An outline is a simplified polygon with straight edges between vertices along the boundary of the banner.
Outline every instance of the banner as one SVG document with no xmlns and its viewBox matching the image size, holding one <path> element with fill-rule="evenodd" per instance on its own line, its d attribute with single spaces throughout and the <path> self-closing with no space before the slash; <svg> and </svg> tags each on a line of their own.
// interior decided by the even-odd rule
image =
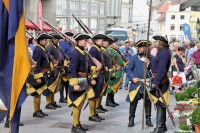
<svg viewBox="0 0 200 133">
<path fill-rule="evenodd" d="M 191 34 L 190 27 L 186 22 L 184 25 L 183 23 L 182 29 L 184 33 L 186 40 L 190 41 L 190 43 L 192 39 L 191 38 Z"/>
</svg>

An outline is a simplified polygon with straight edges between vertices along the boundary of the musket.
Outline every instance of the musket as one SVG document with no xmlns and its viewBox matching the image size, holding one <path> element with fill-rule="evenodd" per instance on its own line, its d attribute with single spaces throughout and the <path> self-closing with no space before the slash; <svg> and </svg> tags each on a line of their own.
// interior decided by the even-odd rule
<svg viewBox="0 0 200 133">
<path fill-rule="evenodd" d="M 45 32 L 39 28 L 30 18 L 27 18 L 39 31 L 43 33 Z"/>
<path fill-rule="evenodd" d="M 34 38 L 33 35 L 26 30 L 26 33 L 32 38 Z"/>
<path fill-rule="evenodd" d="M 146 91 L 147 81 L 146 83 L 147 74 L 146 76 L 147 70 L 147 64 L 145 61 L 144 66 L 144 85 L 143 98 L 143 102 L 142 117 L 142 129 L 144 129 L 144 115 L 145 105 Z M 151 7 L 152 9 L 152 0 L 150 0 L 149 12 L 148 21 L 148 25 L 147 38 L 147 43 L 148 41 L 149 41 L 150 29 L 151 14 L 152 12 Z M 149 47 L 148 42 L 147 44 L 146 53 L 146 59 L 147 59 L 149 55 L 148 56 L 149 51 L 148 53 L 149 50 Z"/>
<path fill-rule="evenodd" d="M 77 46 L 76 42 L 70 38 L 70 37 L 63 33 L 54 26 L 49 22 L 45 19 L 41 17 L 40 19 L 47 25 L 51 28 L 57 33 L 63 36 L 66 40 L 66 41 L 70 42 L 71 45 L 75 47 Z"/>
<path fill-rule="evenodd" d="M 157 91 L 158 91 L 161 98 L 166 108 L 168 114 L 171 120 L 174 127 L 176 127 L 176 125 L 173 118 L 172 114 L 170 112 L 169 108 L 163 95 L 161 91 L 158 87 L 157 85 L 156 87 Z"/>
<path fill-rule="evenodd" d="M 46 51 L 47 55 L 54 65 L 58 64 L 58 60 L 57 62 L 56 60 L 52 55 L 51 56 L 49 52 L 47 52 Z M 45 33 L 45 32 L 36 25 L 33 21 L 28 18 L 28 19 L 40 32 Z"/>
<path fill-rule="evenodd" d="M 75 16 L 76 15 L 72 15 L 73 17 L 76 21 L 87 34 L 92 34 L 94 36 L 93 32 L 85 25 L 81 19 L 78 20 Z M 129 59 L 125 59 L 127 58 L 123 56 L 125 55 L 123 55 L 117 50 L 116 50 L 120 55 L 125 62 L 129 61 L 127 60 Z M 96 44 L 94 40 L 92 38 L 93 43 Z"/>
</svg>

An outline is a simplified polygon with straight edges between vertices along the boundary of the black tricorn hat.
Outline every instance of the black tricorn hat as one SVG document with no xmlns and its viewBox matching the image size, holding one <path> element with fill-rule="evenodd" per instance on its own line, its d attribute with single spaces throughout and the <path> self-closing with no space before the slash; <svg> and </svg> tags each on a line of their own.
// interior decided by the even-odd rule
<svg viewBox="0 0 200 133">
<path fill-rule="evenodd" d="M 74 40 L 78 40 L 89 39 L 91 38 L 91 36 L 87 34 L 77 33 L 79 34 L 77 34 L 73 36 Z"/>
<path fill-rule="evenodd" d="M 36 37 L 37 42 L 38 40 L 47 39 L 52 39 L 53 37 L 45 33 L 41 33 L 37 35 L 39 36 Z"/>
<path fill-rule="evenodd" d="M 144 40 L 140 40 L 134 45 L 137 47 L 146 47 L 148 46 L 146 45 L 151 46 L 152 43 L 150 41 Z"/>
<path fill-rule="evenodd" d="M 56 39 L 64 39 L 62 36 L 57 33 L 50 33 L 49 35 Z"/>
<path fill-rule="evenodd" d="M 109 43 L 111 44 L 116 42 L 120 39 L 116 38 L 112 38 L 114 39 Z"/>
<path fill-rule="evenodd" d="M 68 36 L 74 36 L 74 33 L 70 32 L 65 32 L 64 34 Z"/>
<path fill-rule="evenodd" d="M 95 35 L 91 38 L 94 39 L 105 39 L 105 40 L 109 38 L 107 35 L 103 34 L 98 34 L 96 35 Z"/>
<path fill-rule="evenodd" d="M 168 41 L 165 37 L 157 35 L 152 37 L 154 38 L 153 39 L 162 41 L 166 43 L 167 45 L 168 43 Z"/>
</svg>

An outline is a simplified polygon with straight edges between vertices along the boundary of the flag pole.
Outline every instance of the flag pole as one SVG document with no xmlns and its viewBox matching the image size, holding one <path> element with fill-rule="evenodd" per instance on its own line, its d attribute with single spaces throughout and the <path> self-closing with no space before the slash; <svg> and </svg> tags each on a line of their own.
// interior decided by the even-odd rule
<svg viewBox="0 0 200 133">
<path fill-rule="evenodd" d="M 145 103 L 146 88 L 147 84 L 146 81 L 147 77 L 146 72 L 147 74 L 147 64 L 145 61 L 144 66 L 144 87 L 143 98 L 143 102 L 142 117 L 142 129 L 144 129 L 144 117 Z M 148 25 L 147 38 L 147 42 L 149 41 L 150 29 L 150 24 L 151 18 L 152 8 L 151 10 L 152 6 L 152 0 L 150 0 L 149 12 L 148 21 Z M 148 43 L 147 43 L 146 54 L 146 58 L 150 57 L 149 56 L 148 54 L 149 52 L 149 47 Z"/>
</svg>

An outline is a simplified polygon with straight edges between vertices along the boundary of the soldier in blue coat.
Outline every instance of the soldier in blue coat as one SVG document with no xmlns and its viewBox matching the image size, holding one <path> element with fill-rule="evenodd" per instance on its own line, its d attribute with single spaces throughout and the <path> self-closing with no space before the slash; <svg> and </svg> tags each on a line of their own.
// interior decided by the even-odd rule
<svg viewBox="0 0 200 133">
<path fill-rule="evenodd" d="M 156 105 L 157 109 L 156 123 L 156 127 L 152 133 L 162 133 L 166 131 L 167 131 L 166 122 L 166 106 L 164 105 L 159 93 L 157 90 L 158 89 L 159 89 L 163 92 L 162 93 L 166 101 L 168 107 L 169 103 L 169 80 L 167 74 L 170 66 L 171 60 L 171 55 L 169 49 L 168 41 L 162 36 L 154 36 L 153 39 L 155 39 L 155 45 L 158 50 L 158 52 L 156 56 L 152 62 L 151 70 L 154 76 L 154 78 L 152 84 L 152 90 L 151 92 L 153 96 L 153 101 Z"/>
<path fill-rule="evenodd" d="M 90 96 L 89 95 L 87 92 L 89 92 L 90 90 L 93 90 L 91 86 L 96 84 L 96 82 L 92 77 L 88 78 L 88 75 L 90 75 L 90 69 L 88 66 L 88 57 L 85 52 L 84 50 L 87 44 L 87 39 L 91 38 L 89 35 L 85 34 L 79 34 L 81 33 L 74 35 L 74 38 L 77 42 L 77 47 L 74 48 L 70 57 L 70 62 L 68 74 L 69 78 L 69 83 L 68 101 L 68 105 L 69 107 L 73 107 L 73 126 L 71 132 L 76 133 L 84 133 L 88 130 L 84 128 L 83 128 L 81 124 L 80 123 L 80 118 L 81 110 L 85 101 L 86 97 L 94 97 L 94 91 L 92 95 L 92 91 L 91 91 Z M 80 84 L 79 83 L 79 79 L 82 78 L 86 78 L 88 82 L 89 86 L 86 84 L 83 85 L 88 89 L 84 90 L 83 88 L 83 91 Z"/>
<path fill-rule="evenodd" d="M 67 103 L 67 98 L 68 90 L 69 82 L 67 78 L 67 74 L 66 74 L 62 75 L 60 86 L 59 88 L 60 92 L 60 98 L 59 102 L 62 103 Z M 68 56 L 70 56 L 71 52 L 74 48 L 70 43 L 63 39 L 59 44 L 59 45 L 64 53 Z M 61 58 L 64 63 L 64 67 L 67 68 L 69 63 L 64 57 L 64 56 L 61 52 Z M 64 34 L 71 38 L 75 35 L 71 32 L 65 32 Z M 66 93 L 66 97 L 64 97 L 64 89 Z M 66 68 L 65 70 L 67 70 Z M 67 73 L 67 71 L 65 72 Z"/>
<path fill-rule="evenodd" d="M 146 82 L 148 86 L 144 87 L 144 77 L 145 67 L 145 62 L 149 64 L 151 58 L 150 56 L 147 60 L 146 55 L 146 49 L 147 45 L 151 46 L 151 42 L 150 42 L 146 40 L 141 40 L 136 43 L 136 47 L 138 47 L 138 54 L 135 55 L 131 58 L 129 63 L 127 67 L 127 71 L 128 77 L 131 81 L 128 97 L 127 95 L 127 101 L 130 102 L 129 118 L 129 122 L 128 127 L 132 127 L 134 126 L 134 122 L 135 114 L 138 102 L 142 97 L 143 99 L 144 88 L 145 88 L 146 93 L 145 100 L 145 107 L 146 121 L 146 125 L 152 127 L 153 127 L 153 125 L 151 121 L 151 103 L 150 99 L 151 95 L 149 91 L 149 81 L 150 75 L 149 70 L 147 70 L 146 77 L 147 77 Z"/>
<path fill-rule="evenodd" d="M 97 76 L 95 79 L 97 83 L 93 88 L 95 93 L 95 98 L 91 99 L 89 99 L 89 103 L 90 107 L 91 108 L 95 105 L 94 111 L 89 113 L 91 114 L 90 115 L 89 120 L 92 121 L 97 122 L 101 122 L 101 120 L 106 120 L 97 114 L 100 113 L 105 113 L 105 111 L 101 110 L 100 105 L 101 107 L 101 94 L 103 89 L 104 81 L 104 77 L 105 79 L 103 72 L 104 74 L 105 69 L 103 68 L 105 67 L 104 64 L 103 54 L 102 53 L 101 48 L 103 41 L 103 40 L 108 39 L 108 36 L 107 36 L 103 34 L 98 34 L 92 37 L 93 41 L 94 39 L 95 44 L 93 44 L 89 51 L 90 54 L 100 62 L 104 65 L 103 66 L 101 70 L 97 70 L 98 75 Z M 95 66 L 94 62 L 89 57 L 89 66 Z"/>
<path fill-rule="evenodd" d="M 34 110 L 33 117 L 36 117 L 43 118 L 46 116 L 48 116 L 48 114 L 46 114 L 40 109 L 41 99 L 41 95 L 47 88 L 47 79 L 50 65 L 49 61 L 45 47 L 47 43 L 47 39 L 49 39 L 53 38 L 45 33 L 42 33 L 38 35 L 36 39 L 37 40 L 37 44 L 34 50 L 33 55 L 33 60 L 37 62 L 36 68 L 35 68 L 33 76 L 34 76 L 34 80 L 35 80 L 37 84 L 28 84 L 27 93 L 30 95 L 34 96 Z"/>
</svg>

